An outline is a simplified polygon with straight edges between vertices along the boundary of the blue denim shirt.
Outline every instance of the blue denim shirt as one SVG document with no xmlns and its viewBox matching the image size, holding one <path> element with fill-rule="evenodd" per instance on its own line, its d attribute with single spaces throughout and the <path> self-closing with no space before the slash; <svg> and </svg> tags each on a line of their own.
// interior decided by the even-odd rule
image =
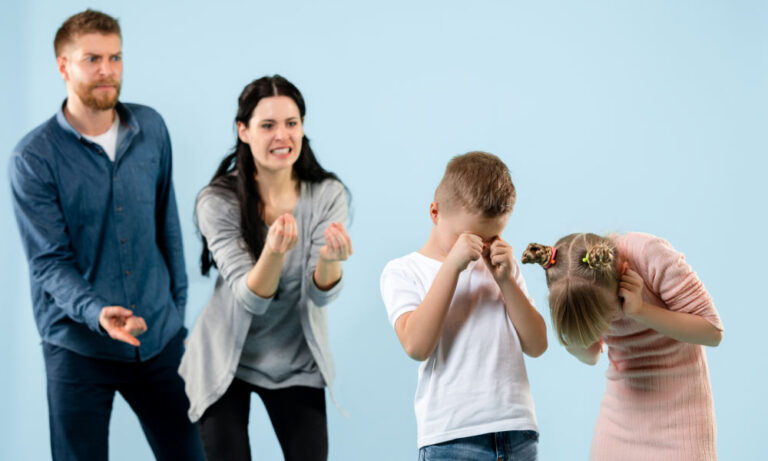
<svg viewBox="0 0 768 461">
<path fill-rule="evenodd" d="M 115 161 L 111 161 L 100 146 L 87 140 L 68 123 L 62 110 L 25 136 L 14 150 L 9 167 L 15 214 L 28 261 L 34 314 L 42 340 L 86 356 L 126 361 L 146 360 L 158 354 L 169 341 L 182 330 L 187 292 L 187 284 L 180 226 L 172 181 L 171 145 L 165 123 L 157 112 L 146 106 L 119 103 L 116 108 L 120 118 Z M 142 344 L 137 348 L 111 338 L 99 327 L 98 319 L 102 306 L 118 305 L 131 309 L 145 320 L 149 330 L 138 338 Z"/>
</svg>

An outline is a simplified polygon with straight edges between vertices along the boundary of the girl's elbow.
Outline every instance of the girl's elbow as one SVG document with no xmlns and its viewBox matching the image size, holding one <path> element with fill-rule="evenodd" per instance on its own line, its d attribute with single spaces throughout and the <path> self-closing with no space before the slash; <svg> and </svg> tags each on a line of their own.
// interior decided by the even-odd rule
<svg viewBox="0 0 768 461">
<path fill-rule="evenodd" d="M 715 347 L 719 346 L 719 345 L 722 340 L 723 335 L 723 331 L 718 329 L 719 330 L 716 330 L 714 334 L 713 334 L 709 344 L 706 344 L 711 347 Z"/>
</svg>

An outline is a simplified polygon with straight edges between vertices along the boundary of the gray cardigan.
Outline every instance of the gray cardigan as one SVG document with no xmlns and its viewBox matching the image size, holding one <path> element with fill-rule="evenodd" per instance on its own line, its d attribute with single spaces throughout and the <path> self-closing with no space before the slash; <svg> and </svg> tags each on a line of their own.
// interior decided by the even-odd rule
<svg viewBox="0 0 768 461">
<path fill-rule="evenodd" d="M 185 389 L 190 401 L 189 418 L 195 423 L 209 406 L 217 401 L 227 390 L 234 377 L 253 316 L 265 313 L 273 299 L 259 297 L 247 287 L 246 276 L 255 263 L 241 237 L 240 214 L 237 198 L 233 194 L 218 188 L 206 187 L 198 196 L 196 208 L 198 225 L 201 233 L 206 239 L 219 271 L 213 295 L 199 317 L 189 337 L 179 370 L 185 382 Z M 302 329 L 310 350 L 333 399 L 332 386 L 335 372 L 328 341 L 326 305 L 339 296 L 343 280 L 328 291 L 320 291 L 314 283 L 313 276 L 320 248 L 325 244 L 324 232 L 332 222 L 347 222 L 347 191 L 340 182 L 328 179 L 320 183 L 300 183 L 300 207 L 295 212 L 299 229 L 298 244 L 292 251 L 301 251 L 302 277 L 299 307 Z"/>
</svg>

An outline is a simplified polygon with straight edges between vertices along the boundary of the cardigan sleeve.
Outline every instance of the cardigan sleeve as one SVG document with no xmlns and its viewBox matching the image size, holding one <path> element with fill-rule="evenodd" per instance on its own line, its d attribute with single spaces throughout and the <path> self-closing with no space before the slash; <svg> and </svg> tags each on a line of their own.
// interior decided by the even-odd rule
<svg viewBox="0 0 768 461">
<path fill-rule="evenodd" d="M 237 304 L 252 314 L 261 315 L 265 313 L 273 298 L 263 298 L 252 292 L 247 285 L 247 275 L 256 262 L 247 250 L 247 246 L 242 236 L 239 212 L 235 199 L 223 193 L 214 192 L 209 188 L 202 191 L 197 201 L 197 218 L 199 230 L 206 241 L 221 276 L 232 292 Z"/>
<path fill-rule="evenodd" d="M 325 245 L 325 238 L 324 233 L 331 223 L 340 222 L 346 227 L 348 218 L 348 204 L 346 188 L 337 180 L 327 180 L 319 185 L 313 204 L 316 208 L 312 212 L 317 214 L 317 219 L 313 220 L 313 226 L 310 232 L 311 238 L 306 277 L 307 294 L 314 304 L 319 307 L 324 306 L 336 299 L 340 294 L 343 283 L 344 275 L 333 287 L 326 291 L 320 290 L 314 282 L 314 272 L 318 262 L 320 249 Z"/>
</svg>

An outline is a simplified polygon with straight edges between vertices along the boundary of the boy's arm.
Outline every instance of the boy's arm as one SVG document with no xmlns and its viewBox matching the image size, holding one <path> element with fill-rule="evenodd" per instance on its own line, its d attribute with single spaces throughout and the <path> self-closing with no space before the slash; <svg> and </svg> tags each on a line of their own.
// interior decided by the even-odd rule
<svg viewBox="0 0 768 461">
<path fill-rule="evenodd" d="M 470 261 L 478 260 L 482 254 L 482 241 L 480 237 L 472 234 L 464 233 L 459 236 L 438 272 L 424 299 L 416 309 L 400 316 L 395 323 L 395 331 L 406 353 L 412 358 L 419 361 L 425 360 L 433 353 L 439 342 L 443 328 L 445 318 L 455 292 L 459 274 L 466 268 Z"/>
<path fill-rule="evenodd" d="M 423 301 L 416 310 L 402 314 L 395 323 L 395 331 L 406 353 L 415 360 L 420 361 L 426 360 L 436 348 L 442 332 L 445 318 L 455 291 L 460 271 L 456 270 L 454 266 L 444 263 L 441 267 Z"/>
<path fill-rule="evenodd" d="M 496 280 L 501 290 L 507 312 L 517 332 L 520 339 L 522 350 L 528 356 L 537 357 L 543 354 L 547 348 L 546 325 L 543 318 L 533 306 L 516 279 L 519 268 L 514 261 L 512 247 L 506 242 L 499 238 L 494 240 L 484 258 L 485 262 Z"/>
<path fill-rule="evenodd" d="M 499 282 L 507 312 L 517 332 L 520 339 L 522 350 L 526 355 L 533 357 L 538 357 L 544 353 L 548 347 L 545 322 L 543 318 L 533 306 L 530 302 L 514 279 L 511 277 Z"/>
</svg>

